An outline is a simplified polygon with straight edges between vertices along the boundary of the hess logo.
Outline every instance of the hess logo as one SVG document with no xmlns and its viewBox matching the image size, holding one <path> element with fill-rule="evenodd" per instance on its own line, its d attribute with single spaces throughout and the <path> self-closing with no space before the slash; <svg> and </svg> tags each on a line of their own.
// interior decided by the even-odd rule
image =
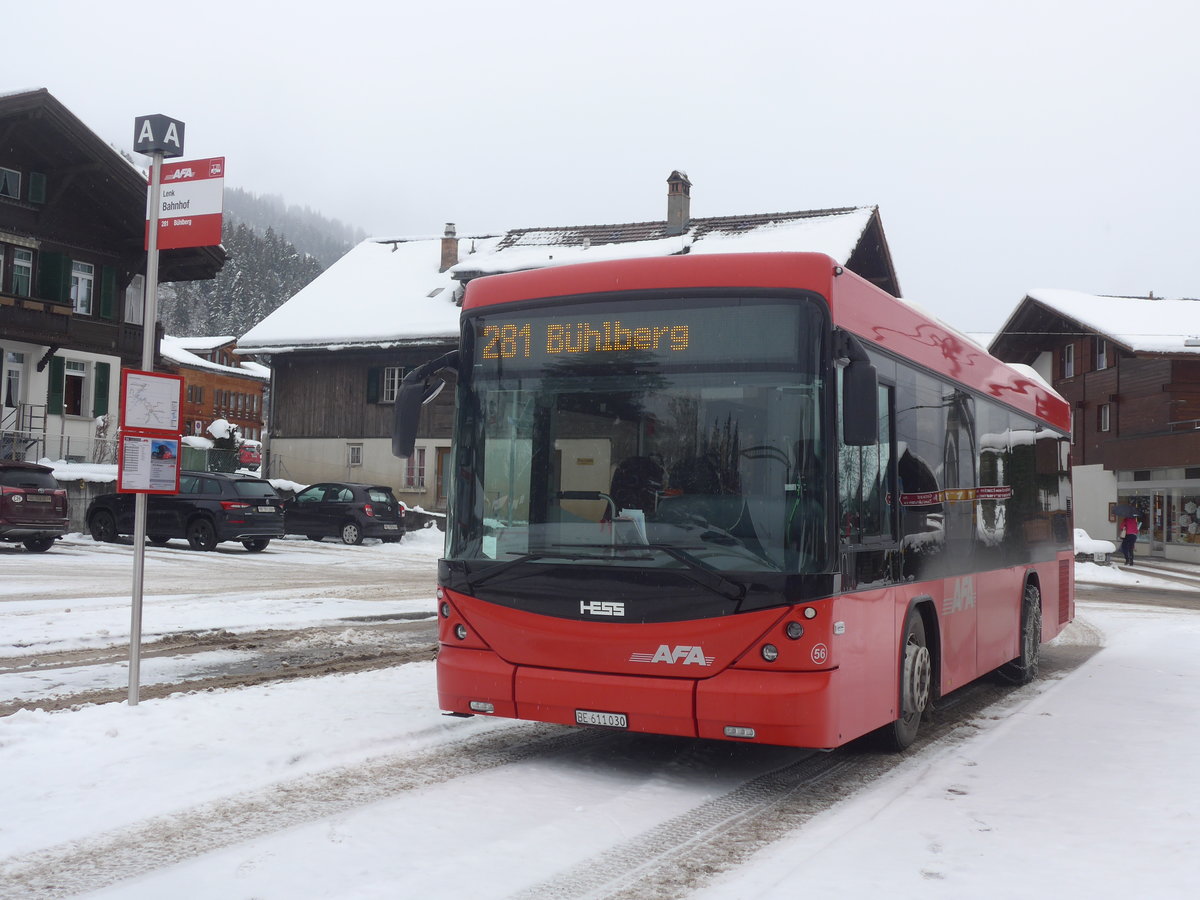
<svg viewBox="0 0 1200 900">
<path fill-rule="evenodd" d="M 586 614 L 604 616 L 625 616 L 624 602 L 597 602 L 580 601 L 580 614 Z"/>
<path fill-rule="evenodd" d="M 707 666 L 713 665 L 715 657 L 704 655 L 702 647 L 698 646 L 680 645 L 674 646 L 660 645 L 654 653 L 633 653 L 629 658 L 629 662 L 650 663 L 658 663 Z"/>
</svg>

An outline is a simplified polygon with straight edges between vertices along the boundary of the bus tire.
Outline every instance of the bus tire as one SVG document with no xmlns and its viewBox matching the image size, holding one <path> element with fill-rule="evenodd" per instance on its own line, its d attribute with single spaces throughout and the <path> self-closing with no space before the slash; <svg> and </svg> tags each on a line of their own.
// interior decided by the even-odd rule
<svg viewBox="0 0 1200 900">
<path fill-rule="evenodd" d="M 996 671 L 999 678 L 1008 683 L 1019 686 L 1030 683 L 1038 673 L 1040 665 L 1040 650 L 1042 627 L 1041 595 L 1038 586 L 1030 581 L 1025 587 L 1023 597 L 1020 626 L 1020 652 L 1017 657 L 1001 666 Z"/>
<path fill-rule="evenodd" d="M 882 731 L 881 735 L 886 749 L 897 752 L 907 749 L 916 739 L 923 714 L 930 702 L 932 694 L 933 664 L 928 645 L 924 621 L 919 611 L 913 608 L 908 614 L 900 646 L 899 717 Z"/>
</svg>

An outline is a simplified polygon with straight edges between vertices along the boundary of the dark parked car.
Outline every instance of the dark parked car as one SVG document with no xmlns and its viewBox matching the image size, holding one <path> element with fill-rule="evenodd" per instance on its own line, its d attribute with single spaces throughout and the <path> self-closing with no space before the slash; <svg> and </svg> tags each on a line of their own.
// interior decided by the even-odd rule
<svg viewBox="0 0 1200 900">
<path fill-rule="evenodd" d="M 332 535 L 347 544 L 361 544 L 364 538 L 379 538 L 386 542 L 397 542 L 404 536 L 403 506 L 387 486 L 356 483 L 328 482 L 311 485 L 285 504 L 285 527 L 288 534 L 303 534 L 315 541 Z"/>
<path fill-rule="evenodd" d="M 263 479 L 226 473 L 181 472 L 179 494 L 148 494 L 146 534 L 151 544 L 162 545 L 172 538 L 186 538 L 193 549 L 211 551 L 222 541 L 241 541 L 248 551 L 257 552 L 266 548 L 271 539 L 284 536 L 282 500 L 269 482 Z M 134 494 L 110 493 L 97 496 L 87 508 L 86 522 L 94 540 L 109 542 L 134 532 Z"/>
<path fill-rule="evenodd" d="M 19 461 L 0 460 L 0 541 L 21 542 L 29 551 L 42 552 L 50 549 L 56 539 L 68 531 L 69 519 L 67 494 L 54 477 L 51 467 Z"/>
</svg>

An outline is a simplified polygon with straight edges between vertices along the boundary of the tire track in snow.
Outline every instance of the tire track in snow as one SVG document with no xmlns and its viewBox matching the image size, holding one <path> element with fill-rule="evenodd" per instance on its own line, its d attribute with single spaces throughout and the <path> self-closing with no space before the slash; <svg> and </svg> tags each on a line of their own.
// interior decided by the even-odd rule
<svg viewBox="0 0 1200 900">
<path fill-rule="evenodd" d="M 979 731 L 979 718 L 1002 719 L 1008 710 L 1023 705 L 1082 664 L 1102 647 L 1102 632 L 1078 619 L 1069 639 L 1060 646 L 1043 647 L 1043 676 L 1021 689 L 981 679 L 946 697 L 929 715 L 915 744 L 902 755 L 873 751 L 867 738 L 828 753 L 818 752 L 749 781 L 735 789 L 575 865 L 557 875 L 512 896 L 518 900 L 681 900 L 713 877 L 745 864 L 751 856 L 905 763 L 941 748 L 959 745 Z"/>
<path fill-rule="evenodd" d="M 0 900 L 25 900 L 67 897 L 101 888 L 210 852 L 332 816 L 373 802 L 530 758 L 563 752 L 596 740 L 598 734 L 584 730 L 564 731 L 561 725 L 523 724 L 444 746 L 417 756 L 398 754 L 285 782 L 248 795 L 208 803 L 94 837 L 0 861 Z"/>
</svg>

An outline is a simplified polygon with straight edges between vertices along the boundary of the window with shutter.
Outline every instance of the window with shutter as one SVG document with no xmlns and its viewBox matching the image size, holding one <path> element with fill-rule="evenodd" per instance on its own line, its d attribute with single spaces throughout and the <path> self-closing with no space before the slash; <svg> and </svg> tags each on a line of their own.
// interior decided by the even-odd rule
<svg viewBox="0 0 1200 900">
<path fill-rule="evenodd" d="M 57 355 L 51 358 L 49 368 L 50 372 L 48 389 L 47 408 L 48 413 L 54 415 L 61 415 L 63 411 L 63 390 L 65 366 L 65 360 Z"/>
<path fill-rule="evenodd" d="M 92 416 L 98 416 L 107 415 L 109 408 L 109 394 L 110 364 L 99 362 L 94 364 L 94 382 Z"/>
</svg>

